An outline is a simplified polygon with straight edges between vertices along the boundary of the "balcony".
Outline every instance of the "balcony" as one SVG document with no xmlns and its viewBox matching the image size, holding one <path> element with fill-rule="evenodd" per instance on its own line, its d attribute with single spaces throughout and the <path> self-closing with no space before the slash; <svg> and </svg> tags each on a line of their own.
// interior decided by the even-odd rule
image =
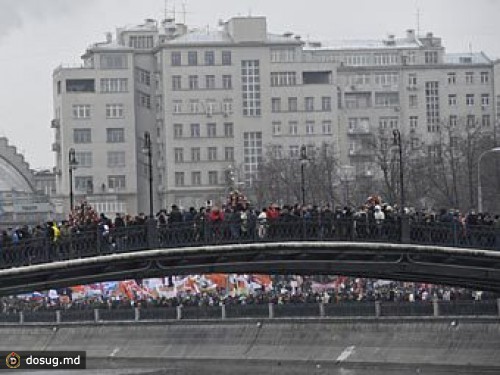
<svg viewBox="0 0 500 375">
<path fill-rule="evenodd" d="M 56 129 L 60 128 L 60 120 L 58 119 L 55 119 L 51 120 L 51 128 L 56 128 Z"/>
<path fill-rule="evenodd" d="M 371 133 L 370 129 L 364 128 L 349 128 L 348 131 L 348 135 L 354 135 L 352 136 L 361 135 L 370 135 Z"/>
</svg>

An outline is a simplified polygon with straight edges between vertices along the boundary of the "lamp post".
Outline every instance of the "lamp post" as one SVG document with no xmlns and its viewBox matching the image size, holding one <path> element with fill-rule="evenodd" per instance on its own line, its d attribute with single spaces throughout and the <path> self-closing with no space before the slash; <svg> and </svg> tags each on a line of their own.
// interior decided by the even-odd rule
<svg viewBox="0 0 500 375">
<path fill-rule="evenodd" d="M 305 165 L 307 161 L 307 150 L 305 145 L 302 145 L 300 149 L 300 153 L 301 173 L 301 181 L 302 201 L 302 206 L 305 206 L 305 180 L 304 171 Z"/>
<path fill-rule="evenodd" d="M 393 133 L 394 141 L 394 145 L 397 145 L 399 150 L 399 171 L 400 177 L 399 175 L 400 185 L 400 205 L 401 205 L 400 209 L 402 214 L 404 214 L 405 201 L 404 188 L 404 168 L 402 151 L 401 134 L 399 130 L 394 128 Z"/>
<path fill-rule="evenodd" d="M 500 147 L 496 147 L 489 150 L 484 151 L 479 157 L 478 160 L 478 206 L 478 212 L 482 212 L 483 208 L 482 201 L 482 195 L 481 176 L 481 171 L 480 167 L 481 165 L 481 161 L 484 155 L 491 152 L 498 152 L 500 151 Z"/>
<path fill-rule="evenodd" d="M 70 214 L 74 206 L 73 184 L 73 170 L 77 168 L 76 167 L 78 163 L 76 159 L 76 153 L 74 148 L 70 148 L 68 153 L 68 157 L 69 179 L 69 187 L 70 193 L 69 191 L 70 205 Z"/>
<path fill-rule="evenodd" d="M 153 204 L 153 183 L 152 160 L 152 149 L 150 133 L 147 130 L 144 134 L 144 141 L 142 150 L 145 155 L 147 155 L 148 159 L 149 184 L 149 217 L 152 218 L 154 217 Z"/>
</svg>

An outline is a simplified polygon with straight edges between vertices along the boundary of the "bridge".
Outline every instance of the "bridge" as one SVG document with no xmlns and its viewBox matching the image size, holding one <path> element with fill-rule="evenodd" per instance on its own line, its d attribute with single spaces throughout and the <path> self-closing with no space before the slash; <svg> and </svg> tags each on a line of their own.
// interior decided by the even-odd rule
<svg viewBox="0 0 500 375">
<path fill-rule="evenodd" d="M 379 224 L 351 219 L 325 223 L 297 218 L 292 221 L 275 221 L 264 227 L 250 226 L 243 231 L 242 225 L 229 222 L 196 224 L 191 222 L 161 227 L 154 219 L 145 224 L 114 229 L 109 232 L 102 232 L 97 228 L 76 232 L 57 241 L 42 236 L 26 239 L 15 245 L 4 246 L 0 253 L 0 296 L 36 290 L 42 290 L 100 281 L 215 272 L 283 274 L 338 274 L 365 277 L 424 282 L 459 286 L 500 292 L 500 230 L 492 226 L 466 227 L 459 223 L 433 223 L 417 222 L 407 219 Z"/>
</svg>

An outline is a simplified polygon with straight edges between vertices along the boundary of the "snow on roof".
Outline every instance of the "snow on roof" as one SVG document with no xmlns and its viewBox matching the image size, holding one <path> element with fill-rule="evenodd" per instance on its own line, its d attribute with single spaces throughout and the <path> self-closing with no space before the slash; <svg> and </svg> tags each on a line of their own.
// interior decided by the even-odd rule
<svg viewBox="0 0 500 375">
<path fill-rule="evenodd" d="M 313 50 L 356 50 L 379 49 L 390 49 L 413 48 L 417 48 L 421 46 L 416 40 L 405 38 L 395 38 L 389 42 L 389 40 L 375 39 L 377 40 L 334 40 L 322 42 L 320 47 L 306 46 L 306 49 Z"/>
<path fill-rule="evenodd" d="M 489 64 L 493 62 L 482 52 L 478 53 L 446 53 L 444 56 L 444 62 L 448 64 Z"/>
<path fill-rule="evenodd" d="M 168 41 L 167 44 L 171 45 L 190 44 L 232 43 L 234 42 L 229 33 L 223 30 L 211 31 L 200 29 L 193 29 L 187 33 L 174 39 Z M 297 44 L 301 42 L 295 39 L 276 34 L 269 34 L 268 32 L 266 43 L 286 43 Z"/>
</svg>

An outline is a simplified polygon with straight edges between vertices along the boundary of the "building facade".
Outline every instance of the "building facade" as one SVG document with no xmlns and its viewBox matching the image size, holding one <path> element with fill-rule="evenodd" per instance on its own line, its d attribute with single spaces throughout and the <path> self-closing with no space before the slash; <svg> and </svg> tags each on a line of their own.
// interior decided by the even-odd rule
<svg viewBox="0 0 500 375">
<path fill-rule="evenodd" d="M 73 170 L 75 197 L 93 202 L 99 211 L 137 213 L 148 209 L 148 162 L 142 150 L 145 131 L 152 135 L 154 210 L 177 204 L 185 207 L 202 205 L 207 200 L 222 200 L 229 189 L 240 186 L 249 191 L 259 182 L 259 166 L 267 156 L 298 158 L 302 145 L 310 156 L 328 146 L 336 156 L 338 167 L 346 169 L 355 178 L 372 179 L 377 173 L 374 143 L 383 150 L 393 142 L 393 131 L 398 130 L 409 147 L 419 150 L 435 147 L 435 140 L 442 128 L 464 123 L 491 130 L 495 138 L 498 119 L 495 115 L 494 64 L 484 53 L 447 54 L 441 40 L 430 33 L 420 36 L 410 29 L 401 39 L 391 35 L 385 39 L 324 45 L 314 42 L 305 42 L 292 33 L 268 34 L 265 17 L 234 17 L 215 30 L 191 30 L 169 18 L 159 23 L 151 19 L 136 27 L 117 29 L 116 39 L 109 35 L 106 42 L 94 44 L 84 54 L 82 68 L 58 68 L 54 72 L 54 117 L 57 188 L 60 211 L 68 210 L 69 180 L 69 149 L 75 149 L 77 165 Z"/>
</svg>

